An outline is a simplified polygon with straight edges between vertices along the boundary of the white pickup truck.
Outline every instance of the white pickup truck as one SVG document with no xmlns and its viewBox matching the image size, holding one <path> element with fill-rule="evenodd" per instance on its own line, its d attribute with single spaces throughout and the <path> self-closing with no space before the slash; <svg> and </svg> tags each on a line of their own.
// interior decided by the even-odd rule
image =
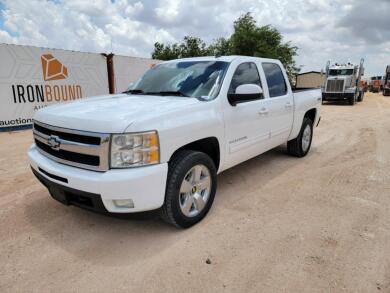
<svg viewBox="0 0 390 293">
<path fill-rule="evenodd" d="M 217 174 L 242 162 L 287 142 L 288 153 L 297 157 L 303 157 L 309 152 L 314 128 L 320 121 L 321 89 L 316 89 L 293 92 L 282 64 L 277 60 L 239 56 L 180 59 L 161 63 L 148 71 L 124 93 L 83 99 L 75 102 L 54 105 L 40 110 L 35 115 L 33 128 L 34 142 L 28 153 L 33 173 L 48 189 L 52 197 L 65 204 L 70 204 L 96 211 L 114 213 L 129 213 L 159 209 L 163 219 L 179 227 L 190 227 L 206 216 L 213 202 L 217 186 Z"/>
</svg>

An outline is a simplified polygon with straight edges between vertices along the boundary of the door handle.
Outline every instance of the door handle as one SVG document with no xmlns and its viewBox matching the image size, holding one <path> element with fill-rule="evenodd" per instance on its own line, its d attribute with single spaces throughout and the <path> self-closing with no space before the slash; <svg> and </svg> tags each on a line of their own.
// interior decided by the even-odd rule
<svg viewBox="0 0 390 293">
<path fill-rule="evenodd" d="M 261 115 L 265 115 L 269 113 L 269 110 L 265 108 L 261 108 L 263 109 L 259 110 L 258 114 Z"/>
<path fill-rule="evenodd" d="M 285 104 L 285 108 L 288 109 L 292 108 L 292 104 L 289 102 Z"/>
</svg>

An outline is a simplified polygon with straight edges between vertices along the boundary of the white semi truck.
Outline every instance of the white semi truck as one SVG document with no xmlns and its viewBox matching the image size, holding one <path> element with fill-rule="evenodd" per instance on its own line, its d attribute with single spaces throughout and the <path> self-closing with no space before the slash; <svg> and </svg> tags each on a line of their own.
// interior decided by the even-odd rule
<svg viewBox="0 0 390 293">
<path fill-rule="evenodd" d="M 326 68 L 326 79 L 322 94 L 323 101 L 347 100 L 350 105 L 354 105 L 356 101 L 361 102 L 364 96 L 364 91 L 362 87 L 361 89 L 360 82 L 361 78 L 364 74 L 364 59 L 361 59 L 360 64 L 356 65 L 349 63 L 345 64 L 341 64 L 335 63 L 334 65 L 330 65 L 330 61 L 328 61 Z"/>
</svg>

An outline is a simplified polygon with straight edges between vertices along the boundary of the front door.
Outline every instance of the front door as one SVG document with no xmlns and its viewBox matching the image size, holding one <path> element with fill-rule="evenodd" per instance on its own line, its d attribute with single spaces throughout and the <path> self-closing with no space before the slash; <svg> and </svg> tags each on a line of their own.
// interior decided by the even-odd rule
<svg viewBox="0 0 390 293">
<path fill-rule="evenodd" d="M 267 99 L 262 96 L 261 98 L 254 100 L 240 103 L 235 106 L 230 105 L 224 112 L 226 132 L 227 150 L 226 165 L 229 167 L 253 157 L 263 152 L 270 137 L 269 112 L 267 105 Z M 228 92 L 234 94 L 236 89 L 239 85 L 248 84 L 256 84 L 262 87 L 258 69 L 256 64 L 252 62 L 246 62 L 238 65 L 232 78 Z"/>
</svg>

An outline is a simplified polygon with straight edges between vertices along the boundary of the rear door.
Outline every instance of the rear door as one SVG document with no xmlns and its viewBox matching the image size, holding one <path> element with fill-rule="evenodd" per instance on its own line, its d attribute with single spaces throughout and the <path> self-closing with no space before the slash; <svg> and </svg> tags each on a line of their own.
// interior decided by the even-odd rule
<svg viewBox="0 0 390 293">
<path fill-rule="evenodd" d="M 268 97 L 269 120 L 270 130 L 270 143 L 275 146 L 285 143 L 289 136 L 293 123 L 294 103 L 293 96 L 286 74 L 280 65 L 277 63 L 271 62 L 262 62 L 261 66 L 264 72 L 266 81 L 266 85 L 264 85 L 265 93 Z"/>
</svg>

